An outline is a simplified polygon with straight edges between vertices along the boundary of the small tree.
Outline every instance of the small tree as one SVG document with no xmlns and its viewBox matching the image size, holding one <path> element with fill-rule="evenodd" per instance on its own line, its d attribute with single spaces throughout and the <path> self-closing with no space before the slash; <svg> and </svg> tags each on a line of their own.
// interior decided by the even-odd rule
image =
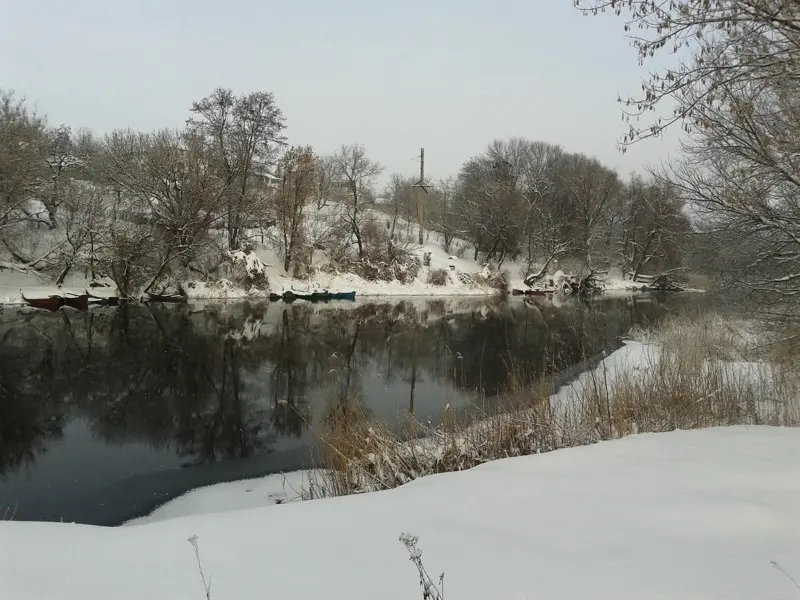
<svg viewBox="0 0 800 600">
<path fill-rule="evenodd" d="M 430 226 L 441 233 L 444 239 L 444 251 L 450 252 L 453 239 L 463 233 L 463 225 L 456 210 L 455 203 L 458 190 L 458 179 L 453 175 L 438 181 L 433 187 L 430 193 L 431 213 Z"/>
<path fill-rule="evenodd" d="M 369 159 L 364 146 L 360 144 L 343 145 L 335 154 L 333 160 L 336 165 L 339 178 L 348 188 L 349 199 L 345 216 L 346 224 L 357 245 L 359 258 L 363 258 L 366 254 L 362 235 L 362 200 L 366 190 L 373 184 L 376 177 L 383 172 L 383 168 L 379 163 Z"/>
<path fill-rule="evenodd" d="M 208 155 L 208 162 L 217 177 L 223 184 L 226 191 L 222 199 L 223 213 L 228 236 L 229 249 L 239 249 L 242 230 L 254 221 L 263 219 L 268 203 L 268 195 L 264 193 L 265 179 L 276 159 L 278 148 L 285 144 L 285 120 L 275 101 L 273 94 L 266 92 L 256 92 L 237 97 L 231 90 L 218 88 L 212 94 L 193 104 L 191 110 L 194 116 L 187 121 L 190 131 L 204 140 Z"/>
<path fill-rule="evenodd" d="M 414 182 L 411 178 L 395 173 L 391 175 L 384 192 L 389 201 L 390 210 L 389 233 L 389 238 L 394 241 L 398 218 L 403 213 L 403 209 L 407 209 L 409 203 L 413 202 L 413 188 L 411 187 Z"/>
<path fill-rule="evenodd" d="M 316 206 L 318 211 L 328 205 L 330 201 L 338 201 L 341 197 L 341 192 L 339 175 L 337 161 L 331 156 L 318 157 L 317 164 Z"/>
<path fill-rule="evenodd" d="M 16 98 L 12 92 L 0 90 L 0 241 L 17 260 L 28 262 L 31 257 L 22 257 L 19 250 L 15 249 L 12 234 L 16 233 L 17 226 L 23 222 L 42 221 L 41 217 L 31 211 L 30 201 L 38 196 L 43 184 L 46 169 L 44 149 L 46 137 L 46 120 L 29 109 L 24 100 Z"/>
<path fill-rule="evenodd" d="M 309 145 L 304 147 L 292 147 L 282 158 L 279 164 L 279 173 L 281 177 L 281 188 L 275 198 L 275 216 L 280 235 L 281 251 L 284 257 L 284 270 L 288 272 L 292 264 L 299 260 L 307 244 L 305 225 L 305 210 L 310 201 L 318 196 L 319 176 L 319 159 Z"/>
<path fill-rule="evenodd" d="M 46 163 L 50 173 L 50 187 L 42 190 L 41 200 L 47 210 L 50 229 L 56 228 L 58 224 L 57 214 L 59 207 L 65 200 L 66 177 L 70 170 L 75 170 L 83 164 L 76 152 L 72 136 L 71 128 L 64 124 L 46 133 Z"/>
<path fill-rule="evenodd" d="M 64 234 L 66 243 L 61 253 L 62 265 L 56 279 L 56 283 L 62 283 L 70 271 L 75 267 L 82 268 L 86 274 L 90 274 L 92 278 L 96 277 L 98 269 L 98 257 L 107 251 L 110 238 L 108 231 L 109 220 L 104 205 L 102 187 L 91 183 L 74 181 L 65 182 L 61 190 L 60 215 L 60 227 Z"/>
</svg>

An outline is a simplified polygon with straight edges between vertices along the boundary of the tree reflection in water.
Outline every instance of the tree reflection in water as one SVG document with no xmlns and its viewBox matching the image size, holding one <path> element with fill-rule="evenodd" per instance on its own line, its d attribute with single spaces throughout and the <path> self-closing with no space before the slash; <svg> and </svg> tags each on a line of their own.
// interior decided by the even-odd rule
<svg viewBox="0 0 800 600">
<path fill-rule="evenodd" d="M 489 400 L 503 389 L 511 367 L 529 382 L 577 363 L 609 347 L 633 325 L 648 325 L 664 315 L 668 305 L 651 300 L 629 298 L 559 305 L 547 301 L 479 302 L 408 302 L 359 305 L 256 304 L 244 303 L 210 307 L 125 305 L 117 308 L 55 314 L 6 310 L 0 320 L 0 476 L 35 467 L 36 458 L 63 435 L 64 427 L 72 419 L 84 419 L 95 437 L 110 448 L 137 442 L 183 457 L 186 465 L 196 465 L 272 452 L 280 439 L 313 439 L 313 424 L 329 416 L 345 417 L 354 410 L 377 414 L 390 390 L 405 394 L 405 412 L 438 411 L 448 401 Z"/>
</svg>

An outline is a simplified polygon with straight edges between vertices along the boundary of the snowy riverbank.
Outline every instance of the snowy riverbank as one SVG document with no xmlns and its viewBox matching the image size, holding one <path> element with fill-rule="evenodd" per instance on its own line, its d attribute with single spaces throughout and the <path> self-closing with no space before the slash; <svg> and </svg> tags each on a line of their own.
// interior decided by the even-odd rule
<svg viewBox="0 0 800 600">
<path fill-rule="evenodd" d="M 202 563 L 215 600 L 261 596 L 296 600 L 326 598 L 420 598 L 416 573 L 397 537 L 406 530 L 419 536 L 424 562 L 431 573 L 445 572 L 446 596 L 462 600 L 492 598 L 743 598 L 795 598 L 798 590 L 770 562 L 775 561 L 792 574 L 800 567 L 800 473 L 800 430 L 755 426 L 642 435 L 548 454 L 498 461 L 464 472 L 428 477 L 388 492 L 174 518 L 156 523 L 110 529 L 68 524 L 0 522 L 0 586 L 3 596 L 17 600 L 194 599 L 205 595 L 189 538 L 197 534 Z"/>
<path fill-rule="evenodd" d="M 270 292 L 327 290 L 341 292 L 355 291 L 358 297 L 407 297 L 488 296 L 497 295 L 499 291 L 487 283 L 486 279 L 502 270 L 508 272 L 510 288 L 525 289 L 522 273 L 524 269 L 520 263 L 508 261 L 499 267 L 490 268 L 467 257 L 462 258 L 445 251 L 440 234 L 431 233 L 424 245 L 410 245 L 408 251 L 419 259 L 421 266 L 414 278 L 404 283 L 399 281 L 368 280 L 349 272 L 330 273 L 324 267 L 327 261 L 323 255 L 318 256 L 309 276 L 304 279 L 293 278 L 282 269 L 282 261 L 269 245 L 257 245 L 251 254 L 246 255 L 242 252 L 232 253 L 250 273 L 262 274 L 268 283 L 268 289 L 259 289 L 243 285 L 222 276 L 212 281 L 192 280 L 180 282 L 190 300 L 238 300 L 267 298 Z M 54 282 L 31 273 L 6 268 L 0 270 L 0 304 L 12 305 L 23 304 L 22 294 L 29 298 L 44 297 L 53 294 L 83 294 L 87 289 L 96 296 L 117 295 L 116 287 L 110 279 L 101 280 L 106 287 L 89 287 L 91 282 L 82 274 L 70 272 L 60 289 Z M 620 272 L 613 270 L 600 278 L 607 292 L 613 294 L 630 293 L 631 282 L 623 279 Z"/>
</svg>

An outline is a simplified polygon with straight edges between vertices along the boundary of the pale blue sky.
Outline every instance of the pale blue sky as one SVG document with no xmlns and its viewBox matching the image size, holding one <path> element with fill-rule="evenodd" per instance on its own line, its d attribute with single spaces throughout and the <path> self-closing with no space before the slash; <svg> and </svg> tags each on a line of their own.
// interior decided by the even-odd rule
<svg viewBox="0 0 800 600">
<path fill-rule="evenodd" d="M 592 154 L 624 174 L 675 151 L 675 136 L 634 147 L 623 156 L 614 147 L 623 126 L 616 96 L 637 90 L 642 72 L 622 32 L 622 22 L 610 16 L 591 18 L 578 15 L 570 0 L 508 0 L 499 3 L 473 0 L 382 0 L 226 0 L 0 0 L 0 85 L 26 96 L 55 122 L 89 127 L 99 132 L 127 126 L 143 129 L 181 126 L 192 102 L 222 85 L 239 92 L 271 90 L 287 118 L 289 142 L 312 145 L 321 153 L 331 152 L 343 143 L 360 142 L 391 172 L 415 173 L 414 156 L 425 146 L 427 173 L 434 178 L 456 172 L 464 160 L 481 151 L 492 139 L 517 136 L 560 143 L 568 149 Z"/>
</svg>

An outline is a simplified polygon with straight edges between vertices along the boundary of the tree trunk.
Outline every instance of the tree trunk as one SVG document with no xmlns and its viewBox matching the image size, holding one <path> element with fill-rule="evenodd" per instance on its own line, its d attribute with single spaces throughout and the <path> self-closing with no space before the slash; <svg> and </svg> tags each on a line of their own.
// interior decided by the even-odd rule
<svg viewBox="0 0 800 600">
<path fill-rule="evenodd" d="M 285 232 L 283 235 L 284 247 L 285 256 L 284 257 L 284 271 L 288 273 L 290 268 L 293 250 L 292 248 L 293 244 L 293 238 L 289 239 Z"/>
<path fill-rule="evenodd" d="M 493 243 L 491 248 L 488 254 L 487 253 L 486 262 L 487 262 L 491 261 L 495 254 L 497 247 L 500 241 L 496 239 Z"/>
<path fill-rule="evenodd" d="M 72 266 L 70 261 L 65 261 L 65 265 L 64 267 L 58 276 L 56 280 L 56 285 L 61 285 L 70 271 Z"/>
<path fill-rule="evenodd" d="M 363 244 L 360 232 L 357 226 L 356 228 L 355 226 L 354 231 L 358 248 L 359 258 L 363 259 L 364 255 L 364 251 Z"/>
</svg>

